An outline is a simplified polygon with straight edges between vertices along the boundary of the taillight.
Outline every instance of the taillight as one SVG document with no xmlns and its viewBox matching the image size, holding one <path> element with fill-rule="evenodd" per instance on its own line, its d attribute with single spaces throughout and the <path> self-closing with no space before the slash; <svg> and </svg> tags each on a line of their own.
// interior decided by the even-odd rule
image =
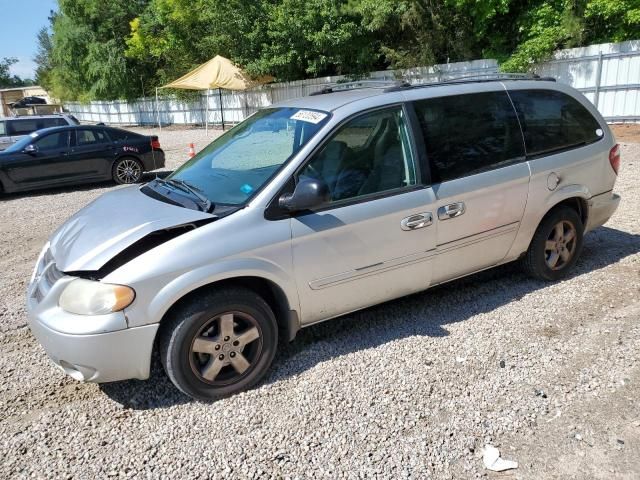
<svg viewBox="0 0 640 480">
<path fill-rule="evenodd" d="M 161 148 L 160 143 L 157 137 L 153 137 L 151 141 L 151 145 L 152 149 L 159 149 Z"/>
<path fill-rule="evenodd" d="M 618 144 L 617 144 L 610 150 L 609 155 L 609 160 L 612 168 L 616 174 L 617 175 L 619 170 L 621 157 L 620 152 L 620 148 Z"/>
</svg>

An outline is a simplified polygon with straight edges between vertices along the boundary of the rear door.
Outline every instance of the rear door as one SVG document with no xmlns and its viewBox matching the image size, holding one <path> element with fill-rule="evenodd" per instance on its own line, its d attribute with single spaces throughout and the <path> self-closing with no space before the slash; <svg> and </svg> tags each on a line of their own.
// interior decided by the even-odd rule
<svg viewBox="0 0 640 480">
<path fill-rule="evenodd" d="M 102 177 L 106 178 L 111 176 L 111 165 L 116 156 L 116 147 L 106 133 L 104 129 L 96 128 L 80 128 L 74 129 L 75 135 L 75 142 L 72 147 L 70 156 L 70 160 L 74 163 L 77 171 L 88 177 Z"/>
<path fill-rule="evenodd" d="M 414 104 L 424 138 L 431 171 L 433 191 L 436 197 L 434 220 L 437 225 L 437 251 L 433 274 L 433 282 L 438 283 L 498 264 L 505 258 L 517 234 L 527 200 L 530 173 L 526 160 L 522 135 L 515 111 L 506 92 L 502 89 L 497 91 L 487 91 L 438 97 L 418 101 Z"/>
<path fill-rule="evenodd" d="M 405 110 L 401 105 L 361 114 L 339 128 L 301 170 L 298 178 L 305 176 L 324 179 L 331 191 L 331 201 L 315 211 L 302 212 L 291 219 L 293 264 L 305 323 L 325 319 L 427 288 L 431 280 L 430 254 L 435 247 L 436 235 L 432 225 L 435 199 L 431 191 L 422 182 L 415 146 L 412 140 Z"/>
</svg>

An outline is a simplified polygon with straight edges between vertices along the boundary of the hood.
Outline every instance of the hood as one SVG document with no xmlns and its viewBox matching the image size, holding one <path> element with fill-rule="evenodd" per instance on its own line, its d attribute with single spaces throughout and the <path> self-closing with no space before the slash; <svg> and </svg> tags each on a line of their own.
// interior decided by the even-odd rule
<svg viewBox="0 0 640 480">
<path fill-rule="evenodd" d="M 80 271 L 93 271 L 98 270 L 116 255 L 137 241 L 153 232 L 202 220 L 210 220 L 216 216 L 210 214 L 169 204 L 149 197 L 140 191 L 140 186 L 132 186 L 106 193 L 75 214 L 54 233 L 50 240 L 50 247 L 57 268 L 63 272 Z"/>
</svg>

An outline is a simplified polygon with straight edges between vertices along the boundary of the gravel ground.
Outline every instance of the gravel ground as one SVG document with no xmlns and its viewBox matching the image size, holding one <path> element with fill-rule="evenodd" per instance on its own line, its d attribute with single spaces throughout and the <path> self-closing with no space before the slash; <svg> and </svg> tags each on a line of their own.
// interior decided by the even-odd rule
<svg viewBox="0 0 640 480">
<path fill-rule="evenodd" d="M 619 210 L 609 223 L 588 236 L 574 275 L 566 281 L 549 284 L 531 280 L 509 265 L 301 331 L 295 342 L 282 348 L 266 380 L 252 390 L 212 404 L 196 403 L 177 393 L 155 364 L 151 380 L 99 385 L 77 383 L 54 368 L 27 329 L 23 294 L 37 255 L 49 234 L 77 209 L 114 186 L 107 184 L 10 196 L 0 200 L 0 371 L 0 478 L 101 478 L 108 477 L 177 478 L 405 478 L 636 478 L 640 477 L 640 324 L 640 192 L 636 186 L 640 173 L 640 144 L 623 144 L 623 165 L 616 189 L 623 197 Z M 189 141 L 200 148 L 207 144 L 203 130 L 163 129 L 160 139 L 172 168 L 184 161 Z M 500 448 L 503 457 L 520 462 L 519 468 L 499 475 L 486 471 L 480 456 L 486 442 Z"/>
</svg>

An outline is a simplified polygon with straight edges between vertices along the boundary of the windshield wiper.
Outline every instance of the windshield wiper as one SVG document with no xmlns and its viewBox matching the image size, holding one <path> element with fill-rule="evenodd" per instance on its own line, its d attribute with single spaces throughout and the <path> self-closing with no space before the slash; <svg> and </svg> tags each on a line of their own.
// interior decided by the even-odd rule
<svg viewBox="0 0 640 480">
<path fill-rule="evenodd" d="M 159 178 L 156 178 L 156 181 L 164 185 L 170 185 L 183 191 L 190 194 L 195 197 L 200 201 L 200 205 L 206 213 L 210 213 L 211 209 L 213 205 L 211 201 L 203 195 L 199 193 L 197 187 L 189 184 L 183 180 L 177 179 L 171 179 L 167 180 Z"/>
</svg>

